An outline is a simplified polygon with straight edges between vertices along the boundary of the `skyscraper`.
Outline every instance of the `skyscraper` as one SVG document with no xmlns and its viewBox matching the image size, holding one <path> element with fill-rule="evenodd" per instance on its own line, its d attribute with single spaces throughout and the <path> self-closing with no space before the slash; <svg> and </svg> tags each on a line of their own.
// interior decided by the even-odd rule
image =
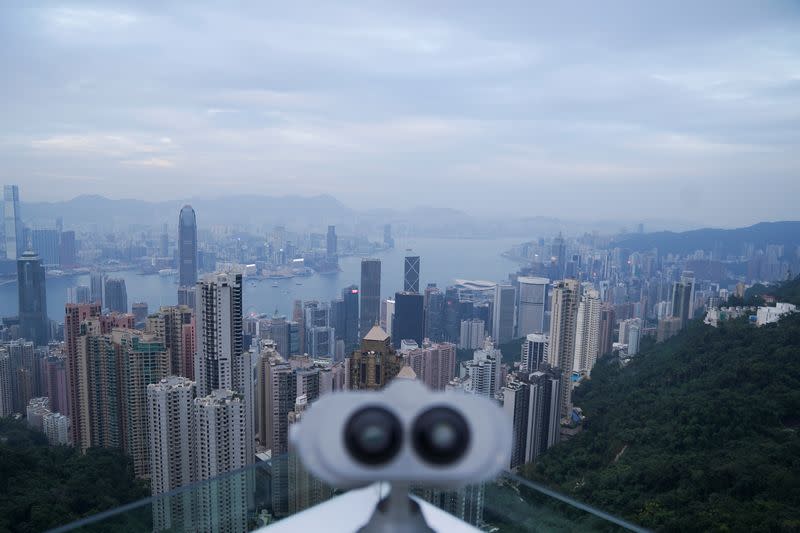
<svg viewBox="0 0 800 533">
<path fill-rule="evenodd" d="M 373 326 L 363 339 L 359 349 L 352 353 L 349 359 L 350 389 L 373 390 L 382 389 L 392 379 L 397 375 L 403 365 L 403 358 L 392 349 L 390 336 L 378 326 Z"/>
<path fill-rule="evenodd" d="M 344 315 L 341 321 L 342 327 L 345 329 L 340 333 L 337 329 L 337 333 L 345 342 L 345 353 L 348 354 L 357 348 L 359 341 L 359 289 L 357 285 L 352 285 L 342 290 L 343 307 Z"/>
<path fill-rule="evenodd" d="M 61 264 L 60 255 L 60 232 L 56 229 L 30 229 L 30 239 L 31 249 L 37 253 L 41 259 L 43 264 L 49 267 L 56 267 Z"/>
<path fill-rule="evenodd" d="M 5 237 L 6 259 L 15 260 L 21 255 L 24 250 L 23 226 L 20 218 L 19 195 L 18 186 L 14 185 L 4 185 L 4 225 Z"/>
<path fill-rule="evenodd" d="M 126 284 L 125 280 L 122 278 L 108 278 L 105 282 L 105 308 L 112 312 L 127 313 L 128 311 L 128 306 Z"/>
<path fill-rule="evenodd" d="M 425 343 L 422 347 L 411 350 L 407 354 L 409 366 L 413 369 L 419 380 L 434 390 L 445 390 L 448 383 L 455 376 L 456 360 L 456 345 L 448 343 L 441 343 L 435 344 Z"/>
<path fill-rule="evenodd" d="M 327 230 L 326 243 L 326 251 L 327 259 L 332 262 L 336 262 L 338 260 L 337 243 L 337 237 L 334 225 L 329 225 Z"/>
<path fill-rule="evenodd" d="M 147 401 L 150 469 L 151 475 L 151 492 L 154 497 L 193 483 L 195 476 L 195 467 L 194 463 L 196 430 L 194 419 L 194 383 L 186 377 L 170 376 L 147 386 Z M 154 530 L 185 530 L 192 521 L 191 491 L 166 498 L 156 498 L 153 503 Z"/>
<path fill-rule="evenodd" d="M 191 309 L 187 306 L 162 306 L 158 311 L 147 317 L 147 323 L 146 330 L 163 339 L 168 350 L 170 359 L 169 368 L 169 374 L 188 378 L 194 380 L 194 360 L 196 341 L 194 316 Z"/>
<path fill-rule="evenodd" d="M 517 307 L 518 316 L 517 321 L 517 337 L 523 337 L 530 333 L 544 333 L 545 311 L 547 288 L 549 282 L 548 278 L 530 277 L 519 277 L 518 280 L 519 289 L 518 293 L 519 299 Z"/>
<path fill-rule="evenodd" d="M 394 248 L 394 239 L 392 236 L 392 228 L 391 224 L 385 224 L 383 230 L 383 237 L 384 245 L 388 248 Z"/>
<path fill-rule="evenodd" d="M 466 349 L 475 349 L 481 347 L 483 344 L 485 336 L 485 321 L 476 318 L 466 320 L 461 320 L 461 331 L 460 335 L 459 348 Z"/>
<path fill-rule="evenodd" d="M 673 287 L 672 304 L 672 316 L 681 319 L 681 329 L 687 325 L 688 321 L 692 319 L 693 309 L 694 287 L 695 282 L 693 272 L 687 271 L 682 273 L 680 281 L 674 283 Z"/>
<path fill-rule="evenodd" d="M 600 311 L 600 320 L 598 348 L 598 355 L 601 356 L 611 353 L 613 342 L 613 332 L 616 320 L 614 307 L 607 303 L 602 303 Z"/>
<path fill-rule="evenodd" d="M 555 272 L 556 276 L 560 277 L 564 274 L 566 263 L 566 247 L 564 239 L 560 232 L 559 235 L 553 239 L 551 247 L 551 261 L 555 266 Z"/>
<path fill-rule="evenodd" d="M 148 306 L 147 302 L 134 302 L 131 306 L 131 311 L 134 316 L 135 323 L 135 327 L 139 329 L 144 329 L 147 320 L 148 314 Z"/>
<path fill-rule="evenodd" d="M 590 375 L 592 369 L 595 364 L 599 354 L 601 305 L 598 291 L 589 288 L 582 295 L 579 305 L 576 332 L 574 364 L 573 369 L 583 374 Z"/>
<path fill-rule="evenodd" d="M 46 286 L 45 271 L 38 256 L 33 251 L 25 251 L 17 261 L 17 270 L 20 326 L 22 337 L 31 341 L 38 345 L 46 345 L 49 337 L 49 324 L 47 315 Z"/>
<path fill-rule="evenodd" d="M 363 338 L 375 325 L 379 323 L 380 311 L 381 262 L 377 259 L 362 259 L 361 265 L 360 302 L 360 336 Z"/>
<path fill-rule="evenodd" d="M 571 376 L 574 363 L 575 343 L 578 309 L 580 294 L 580 287 L 577 280 L 568 279 L 556 282 L 553 287 L 551 302 L 551 320 L 548 351 L 549 363 L 551 367 L 558 367 L 561 372 L 560 386 L 561 390 L 560 402 L 561 418 L 568 418 L 571 414 L 572 409 L 571 394 Z"/>
<path fill-rule="evenodd" d="M 526 446 L 525 462 L 533 462 L 545 451 L 560 441 L 560 414 L 563 410 L 560 405 L 561 399 L 560 393 L 562 376 L 557 369 L 533 372 L 528 378 L 530 388 L 529 407 L 528 434 Z"/>
<path fill-rule="evenodd" d="M 466 391 L 470 393 L 486 397 L 490 399 L 494 399 L 500 385 L 500 368 L 502 360 L 502 356 L 500 350 L 494 348 L 487 338 L 483 349 L 475 350 L 473 356 L 473 360 L 465 364 L 469 379 L 467 383 Z"/>
<path fill-rule="evenodd" d="M 416 341 L 417 345 L 422 345 L 424 329 L 424 322 L 423 295 L 411 292 L 398 292 L 395 296 L 395 301 L 394 318 L 392 321 L 392 327 L 393 345 L 396 349 L 400 347 L 400 341 L 407 339 L 412 339 Z"/>
<path fill-rule="evenodd" d="M 419 293 L 420 267 L 420 256 L 406 256 L 404 263 L 404 292 Z"/>
<path fill-rule="evenodd" d="M 425 336 L 434 342 L 442 342 L 444 339 L 444 294 L 434 285 L 429 284 L 425 291 Z"/>
<path fill-rule="evenodd" d="M 197 285 L 198 309 L 195 319 L 195 361 L 194 370 L 197 395 L 202 399 L 218 390 L 231 391 L 237 394 L 244 406 L 245 449 L 243 453 L 248 464 L 255 460 L 254 439 L 253 372 L 250 351 L 244 349 L 242 305 L 242 275 L 216 274 L 207 277 Z"/>
<path fill-rule="evenodd" d="M 102 310 L 103 304 L 103 293 L 105 280 L 105 276 L 100 272 L 95 271 L 90 274 L 90 286 L 91 296 L 90 303 L 97 303 Z"/>
<path fill-rule="evenodd" d="M 169 374 L 169 355 L 162 339 L 130 329 L 115 328 L 110 335 L 117 356 L 120 373 L 117 379 L 119 385 L 121 420 L 122 448 L 133 460 L 134 471 L 138 478 L 150 478 L 149 432 L 147 422 L 147 395 L 148 385 L 159 382 Z"/>
<path fill-rule="evenodd" d="M 523 343 L 521 351 L 521 359 L 520 372 L 526 375 L 541 369 L 548 363 L 548 352 L 549 340 L 547 335 L 534 333 L 528 335 Z"/>
<path fill-rule="evenodd" d="M 75 266 L 76 262 L 75 231 L 63 231 L 60 236 L 60 240 L 59 259 L 61 267 L 70 267 Z"/>
<path fill-rule="evenodd" d="M 11 362 L 9 354 L 5 347 L 0 346 L 0 417 L 5 417 L 9 416 L 13 413 L 12 400 L 13 395 L 12 392 Z"/>
<path fill-rule="evenodd" d="M 179 287 L 193 287 L 197 281 L 197 228 L 195 212 L 190 205 L 185 205 L 180 211 L 178 224 L 179 282 Z"/>
<path fill-rule="evenodd" d="M 243 396 L 231 390 L 218 389 L 205 396 L 194 400 L 195 432 L 195 481 L 205 481 L 227 473 L 243 469 L 248 464 L 247 447 L 247 423 L 246 407 Z M 245 472 L 224 477 L 212 483 L 206 483 L 196 489 L 197 505 L 193 518 L 195 522 L 190 530 L 203 531 L 247 531 L 247 476 Z"/>
<path fill-rule="evenodd" d="M 498 344 L 503 344 L 513 339 L 514 333 L 515 301 L 515 288 L 510 285 L 496 285 L 495 290 L 493 310 L 492 336 Z"/>
<path fill-rule="evenodd" d="M 99 317 L 101 310 L 99 302 L 90 304 L 67 304 L 65 311 L 64 333 L 66 349 L 67 388 L 69 396 L 69 411 L 71 419 L 71 439 L 75 447 L 79 449 L 86 449 L 91 445 L 88 427 L 88 394 L 87 369 L 85 358 L 81 356 L 85 350 L 81 333 L 81 323 L 90 318 Z"/>
<path fill-rule="evenodd" d="M 243 351 L 242 305 L 242 275 L 215 274 L 207 277 L 197 285 L 198 293 L 198 303 L 195 328 L 196 334 L 195 377 L 198 397 L 202 398 L 218 389 L 241 391 L 243 387 L 244 369 L 242 359 Z"/>
</svg>

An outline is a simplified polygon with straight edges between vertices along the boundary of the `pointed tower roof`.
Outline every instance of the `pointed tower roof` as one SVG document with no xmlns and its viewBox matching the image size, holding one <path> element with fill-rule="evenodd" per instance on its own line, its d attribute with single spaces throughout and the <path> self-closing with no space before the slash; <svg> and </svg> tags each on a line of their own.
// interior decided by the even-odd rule
<svg viewBox="0 0 800 533">
<path fill-rule="evenodd" d="M 401 368 L 399 372 L 396 376 L 395 379 L 413 380 L 417 380 L 417 376 L 413 369 L 407 365 Z"/>
<path fill-rule="evenodd" d="M 388 339 L 389 335 L 379 326 L 375 324 L 364 337 L 363 340 L 374 341 L 378 341 L 382 342 Z"/>
</svg>

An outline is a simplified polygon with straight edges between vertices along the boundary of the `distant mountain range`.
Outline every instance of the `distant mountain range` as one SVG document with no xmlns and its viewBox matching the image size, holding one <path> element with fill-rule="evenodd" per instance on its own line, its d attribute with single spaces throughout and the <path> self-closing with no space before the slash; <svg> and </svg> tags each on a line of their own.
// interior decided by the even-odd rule
<svg viewBox="0 0 800 533">
<path fill-rule="evenodd" d="M 681 232 L 662 231 L 653 233 L 620 235 L 612 245 L 636 251 L 643 251 L 657 249 L 661 253 L 689 254 L 697 250 L 717 250 L 722 254 L 740 254 L 745 244 L 749 243 L 758 248 L 763 248 L 769 244 L 781 245 L 792 247 L 800 245 L 800 221 L 783 221 L 779 222 L 764 222 L 746 227 L 734 229 L 717 229 L 707 228 Z"/>
<path fill-rule="evenodd" d="M 239 226 L 243 229 L 262 231 L 279 224 L 301 231 L 324 231 L 326 225 L 335 224 L 340 235 L 367 234 L 376 239 L 383 224 L 392 223 L 395 236 L 473 238 L 488 238 L 507 237 L 517 239 L 521 242 L 554 235 L 561 231 L 570 234 L 593 232 L 615 234 L 627 223 L 617 220 L 599 221 L 512 214 L 504 217 L 485 217 L 453 208 L 431 207 L 352 209 L 330 195 L 298 196 L 233 195 L 215 198 L 193 197 L 182 200 L 160 200 L 112 199 L 95 195 L 84 195 L 66 201 L 21 203 L 23 221 L 33 227 L 51 227 L 57 218 L 62 218 L 65 227 L 101 231 L 134 227 L 152 227 L 167 223 L 171 229 L 176 226 L 179 209 L 185 204 L 191 204 L 197 213 L 200 229 L 216 225 Z M 685 228 L 688 224 L 675 221 L 643 221 L 651 228 Z"/>
</svg>

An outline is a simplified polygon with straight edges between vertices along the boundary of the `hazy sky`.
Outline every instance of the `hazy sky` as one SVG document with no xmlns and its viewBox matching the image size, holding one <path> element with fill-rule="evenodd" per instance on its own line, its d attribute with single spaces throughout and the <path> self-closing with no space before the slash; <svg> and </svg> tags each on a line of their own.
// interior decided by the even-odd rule
<svg viewBox="0 0 800 533">
<path fill-rule="evenodd" d="M 484 213 L 573 218 L 672 218 L 724 225 L 800 217 L 800 3 L 794 1 L 584 2 L 288 2 L 65 2 L 5 1 L 0 8 L 0 182 L 20 184 L 23 200 L 57 200 L 88 193 L 108 196 L 167 199 L 249 192 L 280 195 L 330 193 L 350 206 L 437 205 Z"/>
</svg>

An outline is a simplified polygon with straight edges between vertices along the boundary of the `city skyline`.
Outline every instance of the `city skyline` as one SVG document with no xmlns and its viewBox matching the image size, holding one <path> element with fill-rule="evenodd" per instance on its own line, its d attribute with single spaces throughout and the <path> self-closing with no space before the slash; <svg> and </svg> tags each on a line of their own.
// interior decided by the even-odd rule
<svg viewBox="0 0 800 533">
<path fill-rule="evenodd" d="M 0 24 L 0 43 L 7 49 L 26 49 L 28 54 L 3 59 L 6 70 L 17 74 L 3 92 L 15 104 L 4 111 L 5 132 L 0 141 L 0 160 L 15 181 L 35 191 L 30 200 L 52 200 L 99 191 L 119 199 L 158 189 L 161 198 L 180 198 L 187 189 L 204 196 L 217 192 L 220 185 L 262 194 L 279 186 L 292 195 L 334 194 L 348 205 L 414 205 L 430 184 L 468 211 L 490 215 L 529 209 L 529 195 L 557 195 L 564 186 L 583 191 L 570 202 L 573 210 L 600 218 L 616 215 L 622 206 L 631 219 L 698 212 L 712 225 L 796 216 L 798 145 L 787 122 L 794 119 L 798 13 L 794 3 L 681 2 L 658 6 L 622 1 L 613 6 L 583 5 L 580 18 L 565 7 L 519 2 L 497 11 L 474 5 L 440 10 L 424 4 L 358 6 L 345 3 L 308 9 L 250 4 L 237 11 L 186 3 L 164 10 L 130 2 L 74 3 L 9 8 Z M 562 205 L 540 203 L 536 216 L 561 216 Z M 391 200 L 381 192 L 400 182 Z M 163 53 L 143 57 L 153 45 Z M 753 205 L 752 196 L 774 199 Z M 185 20 L 204 21 L 200 27 L 184 24 Z"/>
</svg>

